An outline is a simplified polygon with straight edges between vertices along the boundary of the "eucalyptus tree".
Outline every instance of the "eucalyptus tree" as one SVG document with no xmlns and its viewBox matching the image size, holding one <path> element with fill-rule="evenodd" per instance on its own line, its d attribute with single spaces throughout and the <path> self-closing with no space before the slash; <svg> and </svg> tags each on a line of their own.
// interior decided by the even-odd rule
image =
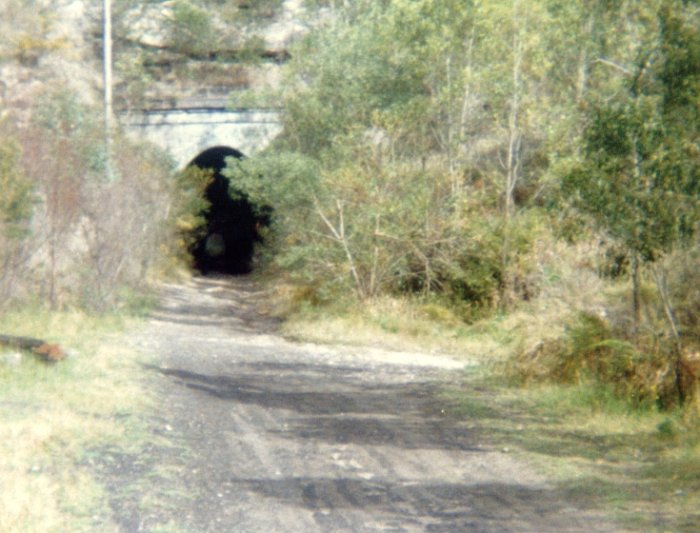
<svg viewBox="0 0 700 533">
<path fill-rule="evenodd" d="M 306 230 L 302 242 L 328 243 L 316 250 L 331 254 L 319 263 L 345 268 L 357 295 L 366 296 L 396 286 L 406 287 L 408 277 L 418 280 L 409 284 L 429 293 L 439 281 L 435 271 L 445 254 L 436 250 L 453 241 L 459 220 L 454 217 L 455 193 L 460 187 L 458 164 L 459 131 L 466 132 L 473 102 L 461 89 L 464 64 L 463 50 L 469 45 L 470 4 L 456 1 L 442 2 L 397 0 L 393 2 L 354 2 L 309 36 L 293 51 L 290 80 L 282 97 L 285 129 L 281 147 L 316 161 L 317 172 L 313 211 L 300 227 Z M 288 204 L 280 196 L 272 205 Z M 444 233 L 451 224 L 453 229 L 449 239 Z"/>
<path fill-rule="evenodd" d="M 504 0 L 487 3 L 458 0 L 395 0 L 379 3 L 362 0 L 339 7 L 293 51 L 288 80 L 281 94 L 284 135 L 278 146 L 317 161 L 316 213 L 304 218 L 308 240 L 321 233 L 340 253 L 335 260 L 323 260 L 329 265 L 342 261 L 359 294 L 400 287 L 404 290 L 455 291 L 469 298 L 491 299 L 474 284 L 492 288 L 503 283 L 502 271 L 521 248 L 514 237 L 495 248 L 492 235 L 507 235 L 488 208 L 502 195 L 506 221 L 512 217 L 514 189 L 524 172 L 523 145 L 536 146 L 538 119 L 545 114 L 536 113 L 546 74 L 538 32 L 547 25 L 546 11 L 523 0 Z M 476 189 L 486 182 L 491 198 L 478 200 L 484 227 L 476 228 L 472 220 Z M 385 282 L 378 284 L 380 265 L 387 264 Z M 470 232 L 491 235 L 485 239 Z M 484 276 L 465 271 L 476 269 Z"/>
<path fill-rule="evenodd" d="M 563 178 L 563 188 L 580 211 L 590 215 L 601 229 L 626 248 L 632 260 L 633 323 L 638 327 L 641 317 L 639 265 L 651 265 L 672 335 L 680 344 L 680 334 L 661 273 L 654 265 L 664 254 L 684 245 L 697 232 L 700 219 L 700 123 L 698 100 L 700 93 L 700 33 L 697 22 L 698 7 L 694 3 L 666 0 L 661 3 L 654 18 L 652 39 L 639 44 L 634 65 L 627 69 L 624 90 L 606 99 L 597 99 L 590 103 L 579 160 Z"/>
</svg>

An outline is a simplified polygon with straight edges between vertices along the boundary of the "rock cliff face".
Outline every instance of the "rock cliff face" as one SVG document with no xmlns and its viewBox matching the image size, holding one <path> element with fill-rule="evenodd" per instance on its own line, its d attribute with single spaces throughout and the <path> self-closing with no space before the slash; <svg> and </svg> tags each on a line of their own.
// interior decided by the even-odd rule
<svg viewBox="0 0 700 533">
<path fill-rule="evenodd" d="M 268 2 L 276 7 L 252 15 L 244 13 L 249 2 L 239 1 L 235 2 L 209 3 L 205 6 L 191 4 L 193 10 L 186 12 L 178 11 L 183 2 L 138 5 L 117 15 L 116 33 L 117 53 L 117 77 L 116 90 L 117 104 L 123 109 L 139 108 L 151 101 L 171 103 L 185 99 L 205 100 L 226 98 L 231 92 L 248 89 L 261 90 L 279 86 L 281 67 L 288 57 L 288 47 L 308 30 L 303 0 Z"/>
<path fill-rule="evenodd" d="M 114 70 L 115 104 L 123 109 L 143 107 L 151 101 L 171 101 L 186 98 L 227 97 L 232 90 L 273 88 L 279 84 L 281 66 L 288 56 L 288 47 L 308 30 L 303 0 L 287 0 L 269 3 L 276 8 L 252 15 L 244 14 L 251 2 L 203 2 L 176 0 L 154 4 L 147 2 L 113 3 L 114 35 Z M 45 90 L 61 88 L 77 94 L 87 103 L 100 104 L 102 89 L 102 2 L 98 0 L 38 0 L 30 6 L 20 0 L 5 0 L 7 7 L 0 23 L 0 115 L 6 115 L 9 109 L 26 111 Z M 194 6 L 205 22 L 204 31 L 193 35 L 207 44 L 201 49 L 178 49 L 174 40 L 187 20 L 178 20 L 175 10 L 179 4 Z"/>
<path fill-rule="evenodd" d="M 101 84 L 101 68 L 98 58 L 94 52 L 94 39 L 92 32 L 97 14 L 94 3 L 83 0 L 39 0 L 30 4 L 16 0 L 7 0 L 6 12 L 0 21 L 0 114 L 7 115 L 11 110 L 18 111 L 27 110 L 43 92 L 49 89 L 63 89 L 79 94 L 86 102 L 91 103 L 98 101 Z"/>
</svg>

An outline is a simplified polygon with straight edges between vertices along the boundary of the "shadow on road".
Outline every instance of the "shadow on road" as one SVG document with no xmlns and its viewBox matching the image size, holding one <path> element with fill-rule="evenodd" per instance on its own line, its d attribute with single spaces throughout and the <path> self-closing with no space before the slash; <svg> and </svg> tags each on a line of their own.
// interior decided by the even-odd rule
<svg viewBox="0 0 700 533">
<path fill-rule="evenodd" d="M 418 465 L 430 453 L 461 458 L 482 465 L 483 470 L 460 482 L 440 480 L 452 478 L 449 471 L 438 477 L 439 464 L 425 466 L 432 474 L 422 478 L 407 479 L 392 473 L 387 463 L 384 472 L 364 478 L 356 472 L 328 471 L 327 475 L 274 475 L 261 471 L 260 476 L 243 476 L 233 471 L 220 474 L 219 483 L 232 493 L 253 495 L 260 502 L 269 501 L 270 509 L 289 508 L 308 510 L 320 531 L 356 530 L 359 524 L 367 531 L 557 531 L 588 531 L 581 509 L 572 507 L 556 489 L 520 479 L 518 470 L 489 482 L 494 454 L 479 445 L 478 430 L 444 414 L 445 403 L 437 396 L 439 385 L 428 381 L 410 381 L 390 383 L 368 379 L 372 371 L 355 367 L 302 363 L 245 362 L 235 366 L 235 375 L 205 374 L 182 369 L 148 367 L 196 398 L 229 404 L 225 411 L 254 410 L 270 414 L 278 424 L 264 429 L 271 439 L 285 439 L 292 448 L 304 442 L 382 450 L 379 454 L 402 456 L 404 461 L 413 456 Z"/>
<path fill-rule="evenodd" d="M 293 439 L 314 439 L 332 443 L 353 443 L 365 445 L 387 444 L 408 449 L 412 448 L 477 451 L 474 434 L 444 415 L 441 402 L 435 398 L 436 387 L 429 382 L 369 384 L 361 375 L 367 372 L 353 367 L 301 364 L 248 363 L 239 365 L 236 376 L 201 374 L 187 370 L 150 367 L 173 380 L 176 384 L 225 401 L 285 411 L 286 428 L 277 432 L 283 437 Z"/>
<path fill-rule="evenodd" d="M 341 505 L 351 509 L 359 509 L 381 519 L 382 529 L 397 531 L 458 531 L 481 532 L 528 531 L 584 531 L 571 522 L 570 510 L 553 490 L 527 487 L 518 484 L 492 483 L 459 484 L 453 483 L 400 483 L 384 481 L 366 481 L 355 479 L 333 479 L 296 477 L 277 479 L 233 479 L 234 485 L 278 502 L 315 511 L 314 518 L 319 525 L 329 531 L 348 528 L 351 524 L 338 523 L 337 515 L 331 516 L 329 511 Z M 537 523 L 539 528 L 531 529 Z"/>
<path fill-rule="evenodd" d="M 186 286 L 167 286 L 143 339 L 162 363 L 145 367 L 148 382 L 161 406 L 153 421 L 154 447 L 147 459 L 135 458 L 134 465 L 147 464 L 151 469 L 131 468 L 124 457 L 105 467 L 113 507 L 123 518 L 120 531 L 149 531 L 157 525 L 176 524 L 184 531 L 485 531 L 579 532 L 615 530 L 592 507 L 564 496 L 523 461 L 494 445 L 494 423 L 513 416 L 493 403 L 487 393 L 477 391 L 467 413 L 445 398 L 446 388 L 464 386 L 463 373 L 438 365 L 413 366 L 395 359 L 375 359 L 375 355 L 289 343 L 274 334 L 276 321 L 261 312 L 262 292 L 247 280 L 201 278 Z M 135 487 L 147 492 L 134 499 Z M 515 420 L 509 419 L 505 429 L 513 428 Z"/>
</svg>

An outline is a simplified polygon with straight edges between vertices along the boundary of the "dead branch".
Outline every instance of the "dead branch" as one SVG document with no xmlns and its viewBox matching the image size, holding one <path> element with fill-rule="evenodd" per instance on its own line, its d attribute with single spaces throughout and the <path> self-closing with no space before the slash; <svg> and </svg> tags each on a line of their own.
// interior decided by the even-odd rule
<svg viewBox="0 0 700 533">
<path fill-rule="evenodd" d="M 7 335 L 0 335 L 0 345 L 2 345 L 21 350 L 30 351 L 36 355 L 45 362 L 52 363 L 65 359 L 66 355 L 65 351 L 57 344 L 51 344 L 41 339 L 26 337 Z"/>
</svg>

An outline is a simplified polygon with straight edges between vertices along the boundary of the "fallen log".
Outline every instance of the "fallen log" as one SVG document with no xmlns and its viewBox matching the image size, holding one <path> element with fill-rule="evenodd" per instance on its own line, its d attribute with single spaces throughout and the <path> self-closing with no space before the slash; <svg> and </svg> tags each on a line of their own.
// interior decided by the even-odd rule
<svg viewBox="0 0 700 533">
<path fill-rule="evenodd" d="M 41 358 L 44 362 L 54 363 L 62 360 L 66 358 L 66 352 L 57 344 L 51 344 L 41 339 L 26 337 L 0 334 L 0 345 L 7 346 L 16 349 L 30 351 Z"/>
</svg>

